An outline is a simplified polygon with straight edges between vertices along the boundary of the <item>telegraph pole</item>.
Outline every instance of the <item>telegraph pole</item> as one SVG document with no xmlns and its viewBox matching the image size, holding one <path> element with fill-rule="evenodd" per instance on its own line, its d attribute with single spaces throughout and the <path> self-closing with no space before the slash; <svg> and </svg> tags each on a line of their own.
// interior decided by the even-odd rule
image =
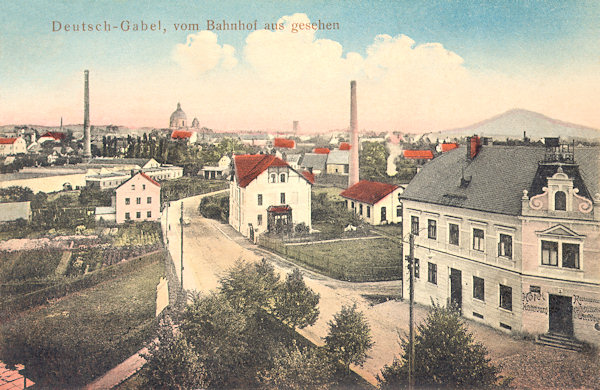
<svg viewBox="0 0 600 390">
<path fill-rule="evenodd" d="M 414 339 L 414 269 L 415 265 L 414 252 L 414 235 L 411 231 L 409 238 L 409 243 L 410 249 L 408 262 L 409 268 L 409 341 L 410 345 L 409 358 L 409 388 L 410 390 L 414 389 L 414 360 L 415 356 Z"/>
<path fill-rule="evenodd" d="M 181 265 L 180 263 L 181 277 L 180 279 L 181 283 L 181 290 L 183 290 L 183 274 L 184 268 L 183 263 L 183 259 L 184 241 L 183 243 L 184 237 L 184 229 L 183 208 L 183 201 L 181 201 L 181 214 L 180 218 L 181 234 L 181 244 L 180 257 Z"/>
</svg>

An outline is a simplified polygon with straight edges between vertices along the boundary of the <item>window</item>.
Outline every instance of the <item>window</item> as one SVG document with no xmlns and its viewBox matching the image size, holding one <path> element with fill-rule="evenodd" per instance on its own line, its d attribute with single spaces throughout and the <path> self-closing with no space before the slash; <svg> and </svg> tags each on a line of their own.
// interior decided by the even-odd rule
<svg viewBox="0 0 600 390">
<path fill-rule="evenodd" d="M 137 211 L 139 212 L 136 212 L 136 219 L 140 219 L 141 217 L 141 212 Z"/>
<path fill-rule="evenodd" d="M 456 224 L 449 224 L 449 243 L 453 245 L 459 245 L 459 226 Z"/>
<path fill-rule="evenodd" d="M 500 283 L 500 307 L 507 310 L 512 311 L 512 288 L 507 286 L 501 285 Z"/>
<path fill-rule="evenodd" d="M 137 205 L 141 204 L 141 197 L 137 197 L 136 200 L 136 204 L 139 204 Z"/>
<path fill-rule="evenodd" d="M 362 215 L 363 213 L 363 205 L 361 204 L 359 204 L 359 214 Z"/>
<path fill-rule="evenodd" d="M 135 184 L 132 184 L 131 186 L 131 190 L 135 190 Z"/>
<path fill-rule="evenodd" d="M 366 214 L 367 218 L 370 218 L 370 210 L 371 212 L 370 206 L 367 206 L 366 209 Z"/>
<path fill-rule="evenodd" d="M 396 209 L 396 215 L 398 218 L 402 217 L 402 205 L 398 205 Z"/>
<path fill-rule="evenodd" d="M 416 216 L 411 216 L 411 233 L 416 236 L 420 235 L 419 234 L 419 218 Z"/>
<path fill-rule="evenodd" d="M 275 183 L 276 181 L 276 174 L 272 174 L 270 175 L 271 179 L 271 183 Z"/>
<path fill-rule="evenodd" d="M 476 276 L 473 276 L 473 298 L 478 300 L 485 301 L 485 292 L 484 279 Z"/>
<path fill-rule="evenodd" d="M 473 249 L 479 251 L 484 251 L 484 230 L 476 228 L 474 228 L 473 231 Z"/>
<path fill-rule="evenodd" d="M 280 177 L 280 182 L 285 183 L 286 179 L 286 175 L 285 174 L 281 174 Z"/>
<path fill-rule="evenodd" d="M 499 242 L 498 247 L 498 256 L 506 257 L 510 259 L 512 259 L 512 236 L 505 234 L 500 234 Z"/>
<path fill-rule="evenodd" d="M 351 206 L 354 211 L 355 208 L 355 202 L 351 202 Z"/>
<path fill-rule="evenodd" d="M 348 200 L 344 200 L 344 204 L 347 209 L 348 206 Z"/>
<path fill-rule="evenodd" d="M 429 219 L 428 222 L 428 238 L 431 239 L 437 239 L 437 223 L 435 220 Z"/>
<path fill-rule="evenodd" d="M 258 214 L 257 217 L 257 224 L 258 226 L 262 225 L 263 219 L 263 218 L 262 214 Z"/>
<path fill-rule="evenodd" d="M 147 211 L 147 218 L 151 218 L 152 216 L 151 211 Z"/>
<path fill-rule="evenodd" d="M 142 186 L 142 190 L 145 190 L 146 189 L 146 185 L 144 183 Z"/>
<path fill-rule="evenodd" d="M 566 196 L 565 192 L 561 191 L 557 191 L 555 194 L 555 202 L 554 206 L 555 210 L 564 211 L 566 210 Z"/>
<path fill-rule="evenodd" d="M 281 204 L 285 204 L 286 202 L 286 198 L 285 193 L 280 193 L 280 202 Z"/>
<path fill-rule="evenodd" d="M 130 198 L 125 198 L 125 205 L 130 205 Z"/>
<path fill-rule="evenodd" d="M 549 241 L 542 241 L 541 245 L 542 247 L 542 265 L 558 266 L 558 243 Z"/>
<path fill-rule="evenodd" d="M 258 206 L 262 206 L 263 204 L 263 196 L 262 194 L 258 194 L 257 197 L 257 202 Z"/>
<path fill-rule="evenodd" d="M 125 218 L 126 220 L 130 220 L 130 213 L 128 212 L 125 213 Z"/>
<path fill-rule="evenodd" d="M 152 202 L 152 197 L 147 197 L 147 204 L 151 204 Z"/>
<path fill-rule="evenodd" d="M 381 221 L 386 221 L 387 219 L 386 211 L 386 207 L 382 207 L 381 210 Z"/>
<path fill-rule="evenodd" d="M 578 269 L 580 268 L 579 261 L 579 244 L 574 244 L 562 243 L 562 267 L 569 268 Z"/>
<path fill-rule="evenodd" d="M 429 262 L 428 263 L 428 282 L 432 283 L 437 285 L 437 264 Z"/>
</svg>

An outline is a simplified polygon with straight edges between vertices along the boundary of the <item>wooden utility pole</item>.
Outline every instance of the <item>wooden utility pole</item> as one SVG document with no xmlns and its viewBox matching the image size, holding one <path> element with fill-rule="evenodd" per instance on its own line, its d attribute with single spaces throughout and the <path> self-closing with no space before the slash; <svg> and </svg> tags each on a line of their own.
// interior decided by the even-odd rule
<svg viewBox="0 0 600 390">
<path fill-rule="evenodd" d="M 414 341 L 414 269 L 415 265 L 414 252 L 414 237 L 413 233 L 410 233 L 409 242 L 410 249 L 408 262 L 409 268 L 409 341 L 410 345 L 409 356 L 409 388 L 410 390 L 414 389 L 414 360 L 415 356 Z"/>
<path fill-rule="evenodd" d="M 181 262 L 180 267 L 181 275 L 180 279 L 181 283 L 181 290 L 183 290 L 183 274 L 184 268 L 183 264 L 184 248 L 184 228 L 183 207 L 183 201 L 181 201 L 181 215 L 180 219 L 181 233 L 181 243 L 180 258 Z"/>
</svg>

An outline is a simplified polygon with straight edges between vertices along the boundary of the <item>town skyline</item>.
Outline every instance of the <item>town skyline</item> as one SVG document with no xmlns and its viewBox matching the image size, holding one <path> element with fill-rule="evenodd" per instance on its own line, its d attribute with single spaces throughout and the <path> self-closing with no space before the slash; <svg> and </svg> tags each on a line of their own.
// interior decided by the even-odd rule
<svg viewBox="0 0 600 390">
<path fill-rule="evenodd" d="M 65 123 L 82 123 L 82 70 L 90 69 L 91 124 L 116 124 L 131 128 L 166 127 L 166 119 L 180 101 L 190 120 L 197 116 L 201 126 L 222 131 L 258 129 L 290 131 L 293 119 L 300 122 L 300 131 L 320 132 L 348 128 L 347 84 L 357 79 L 359 107 L 358 120 L 360 129 L 419 133 L 467 126 L 518 107 L 564 121 L 600 129 L 594 105 L 600 85 L 597 40 L 590 39 L 599 28 L 593 23 L 600 10 L 596 3 L 561 4 L 557 2 L 507 4 L 424 2 L 416 4 L 375 2 L 366 7 L 354 2 L 343 10 L 333 4 L 287 2 L 283 5 L 263 4 L 242 11 L 235 3 L 166 5 L 150 10 L 130 4 L 105 1 L 93 10 L 83 4 L 73 5 L 58 2 L 51 5 L 33 2 L 27 4 L 32 12 L 25 12 L 13 2 L 1 5 L 6 18 L 0 43 L 0 65 L 5 71 L 0 77 L 2 88 L 0 111 L 1 124 L 34 124 L 54 126 L 63 118 Z M 52 31 L 54 21 L 65 24 L 110 22 L 117 25 L 161 22 L 165 32 L 148 31 L 78 32 Z M 209 29 L 208 20 L 255 23 L 258 28 L 242 31 Z M 338 23 L 340 28 L 291 32 L 293 24 Z M 198 24 L 198 31 L 174 31 L 175 24 Z M 286 25 L 281 31 L 264 30 L 265 22 Z"/>
</svg>

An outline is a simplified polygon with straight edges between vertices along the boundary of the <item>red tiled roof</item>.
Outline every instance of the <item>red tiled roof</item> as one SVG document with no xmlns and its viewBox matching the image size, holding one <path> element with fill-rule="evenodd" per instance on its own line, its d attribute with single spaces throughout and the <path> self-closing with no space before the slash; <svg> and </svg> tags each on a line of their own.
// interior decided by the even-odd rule
<svg viewBox="0 0 600 390">
<path fill-rule="evenodd" d="M 240 187 L 245 187 L 269 167 L 272 166 L 278 166 L 280 167 L 289 166 L 284 160 L 272 155 L 263 155 L 260 154 L 256 155 L 234 155 L 234 165 L 237 182 Z"/>
<path fill-rule="evenodd" d="M 171 137 L 173 139 L 187 139 L 191 137 L 193 132 L 189 131 L 180 130 L 176 130 L 172 132 Z"/>
<path fill-rule="evenodd" d="M 303 176 L 312 184 L 314 184 L 315 180 L 315 178 L 314 174 L 310 172 L 305 170 L 306 171 L 301 172 L 302 176 Z"/>
<path fill-rule="evenodd" d="M 343 142 L 341 144 L 340 142 L 339 150 L 351 150 L 351 145 L 349 143 Z"/>
<path fill-rule="evenodd" d="M 405 150 L 404 153 L 404 158 L 411 159 L 433 159 L 433 153 L 429 150 Z"/>
<path fill-rule="evenodd" d="M 65 133 L 57 132 L 46 132 L 40 137 L 48 137 L 52 138 L 56 140 L 63 140 L 66 138 L 66 134 Z"/>
<path fill-rule="evenodd" d="M 282 138 L 275 138 L 274 141 L 274 147 L 288 148 L 292 148 L 292 150 L 295 146 L 295 141 L 293 140 Z"/>
<path fill-rule="evenodd" d="M 445 152 L 458 148 L 458 144 L 456 143 L 442 143 L 441 147 L 441 151 L 444 152 Z"/>
<path fill-rule="evenodd" d="M 13 144 L 17 139 L 18 138 L 0 138 L 0 144 Z"/>
<path fill-rule="evenodd" d="M 272 206 L 268 207 L 267 211 L 270 212 L 278 213 L 282 213 L 290 211 L 291 209 L 290 207 L 286 205 L 287 206 Z"/>
<path fill-rule="evenodd" d="M 381 200 L 399 187 L 397 185 L 378 182 L 374 182 L 363 180 L 341 192 L 340 196 L 354 200 L 370 204 L 374 204 Z"/>
<path fill-rule="evenodd" d="M 142 172 L 140 172 L 140 175 L 148 180 L 152 183 L 160 187 L 160 184 L 146 174 Z"/>
<path fill-rule="evenodd" d="M 331 151 L 327 148 L 314 148 L 313 153 L 318 154 L 329 154 L 330 152 Z"/>
</svg>

